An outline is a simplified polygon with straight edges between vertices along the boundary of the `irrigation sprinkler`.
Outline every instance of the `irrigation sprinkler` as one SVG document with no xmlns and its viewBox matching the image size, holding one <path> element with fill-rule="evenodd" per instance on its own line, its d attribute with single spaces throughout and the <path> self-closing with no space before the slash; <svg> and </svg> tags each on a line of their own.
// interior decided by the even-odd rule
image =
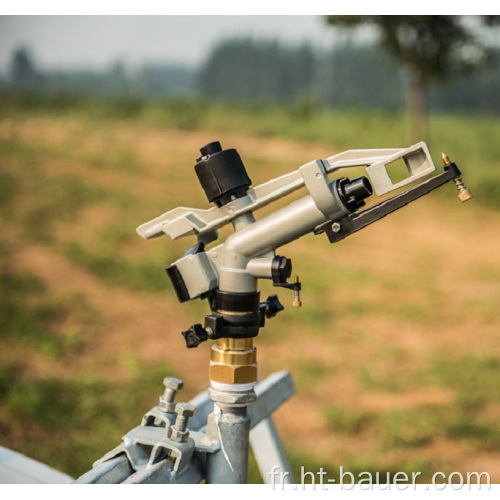
<svg viewBox="0 0 500 500">
<path fill-rule="evenodd" d="M 165 270 L 181 303 L 196 299 L 207 300 L 211 311 L 202 322 L 192 324 L 181 332 L 187 348 L 195 348 L 207 341 L 211 342 L 208 389 L 187 403 L 176 402 L 178 391 L 182 389 L 183 381 L 173 378 L 164 379 L 165 390 L 157 405 L 144 415 L 141 423 L 124 435 L 122 443 L 99 460 L 76 483 L 185 483 L 238 484 L 247 482 L 249 448 L 251 446 L 264 481 L 269 482 L 272 469 L 279 466 L 285 483 L 294 483 L 293 476 L 271 414 L 295 392 L 289 372 L 277 372 L 258 382 L 257 352 L 254 344 L 260 330 L 284 308 L 276 293 L 262 300 L 258 286 L 259 280 L 269 280 L 275 287 L 291 290 L 293 307 L 301 307 L 301 282 L 297 275 L 292 276 L 292 259 L 275 252 L 289 243 L 307 234 L 324 234 L 332 244 L 338 242 L 450 181 L 456 184 L 460 201 L 466 201 L 473 196 L 463 183 L 458 166 L 443 154 L 443 171 L 438 173 L 425 143 L 421 142 L 408 148 L 349 150 L 322 160 L 314 160 L 287 174 L 253 187 L 241 157 L 235 149 L 223 149 L 219 142 L 212 142 L 202 147 L 194 169 L 212 207 L 208 209 L 178 207 L 138 227 L 137 233 L 146 240 L 167 234 L 172 239 L 191 236 L 197 241 Z M 300 189 L 308 191 L 305 196 L 258 219 L 254 215 L 257 210 Z M 222 242 L 217 244 L 219 228 L 232 224 L 233 232 Z M 366 175 L 351 179 L 343 175 L 347 170 L 364 168 Z M 404 176 L 393 182 L 391 177 L 393 165 L 402 166 Z M 367 206 L 366 201 L 374 195 L 379 201 Z"/>
</svg>

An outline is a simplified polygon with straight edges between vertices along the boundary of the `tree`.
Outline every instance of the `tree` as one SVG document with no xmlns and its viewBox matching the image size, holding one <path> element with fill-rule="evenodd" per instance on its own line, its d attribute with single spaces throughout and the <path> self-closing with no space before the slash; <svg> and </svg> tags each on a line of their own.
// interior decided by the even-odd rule
<svg viewBox="0 0 500 500">
<path fill-rule="evenodd" d="M 250 38 L 230 38 L 222 41 L 213 48 L 199 74 L 199 82 L 202 92 L 212 98 L 228 100 L 267 103 L 287 103 L 306 98 L 310 95 L 312 69 L 314 64 L 314 56 L 312 48 L 308 45 L 304 45 L 297 47 L 288 47 L 275 40 L 254 40 Z"/>
<path fill-rule="evenodd" d="M 406 107 L 408 123 L 407 134 L 411 143 L 426 139 L 427 131 L 427 98 L 429 86 L 435 82 L 447 79 L 482 65 L 488 58 L 488 50 L 477 35 L 477 28 L 486 28 L 496 25 L 500 16 L 476 16 L 467 23 L 463 16 L 325 16 L 328 25 L 352 29 L 366 23 L 376 27 L 380 35 L 380 44 L 397 58 L 398 62 L 402 65 L 406 75 Z"/>
<path fill-rule="evenodd" d="M 30 89 L 35 87 L 40 83 L 41 77 L 37 71 L 31 54 L 29 50 L 23 47 L 21 47 L 14 50 L 11 57 L 9 72 L 11 83 L 20 88 Z"/>
</svg>

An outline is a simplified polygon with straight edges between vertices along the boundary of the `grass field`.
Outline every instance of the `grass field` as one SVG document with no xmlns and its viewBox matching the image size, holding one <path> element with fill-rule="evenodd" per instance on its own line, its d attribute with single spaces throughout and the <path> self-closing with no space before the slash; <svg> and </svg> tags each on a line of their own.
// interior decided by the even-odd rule
<svg viewBox="0 0 500 500">
<path fill-rule="evenodd" d="M 0 109 L 0 329 L 0 443 L 77 477 L 90 468 L 92 462 L 120 442 L 121 435 L 136 425 L 162 392 L 162 377 L 173 374 L 186 382 L 181 399 L 187 400 L 206 388 L 209 352 L 207 344 L 188 351 L 179 332 L 194 322 L 201 322 L 209 307 L 202 301 L 179 305 L 163 269 L 180 256 L 191 241 L 143 240 L 136 235 L 135 227 L 178 205 L 208 207 L 192 169 L 200 147 L 214 139 L 239 150 L 254 185 L 292 170 L 315 158 L 324 158 L 346 148 L 404 147 L 402 119 L 394 115 L 247 109 L 234 110 L 208 105 L 122 103 L 37 105 L 4 97 Z M 437 116 L 431 118 L 429 146 L 437 165 L 443 150 L 458 164 L 476 199 L 461 205 L 451 184 L 332 247 L 324 236 L 307 236 L 283 249 L 303 283 L 303 308 L 291 309 L 292 295 L 285 290 L 278 294 L 287 309 L 263 328 L 256 342 L 261 379 L 275 370 L 290 369 L 298 393 L 276 413 L 276 421 L 296 471 L 325 469 L 331 479 L 341 466 L 352 472 L 420 472 L 419 481 L 428 482 L 434 472 L 489 472 L 492 482 L 500 482 L 500 258 L 500 126 L 494 118 Z M 262 283 L 262 296 L 276 292 L 268 283 Z M 252 464 L 251 481 L 260 480 Z"/>
</svg>

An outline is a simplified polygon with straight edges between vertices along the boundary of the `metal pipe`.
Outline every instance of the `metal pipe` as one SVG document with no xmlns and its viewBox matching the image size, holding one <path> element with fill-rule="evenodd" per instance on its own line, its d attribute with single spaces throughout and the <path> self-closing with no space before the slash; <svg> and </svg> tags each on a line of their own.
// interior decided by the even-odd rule
<svg viewBox="0 0 500 500">
<path fill-rule="evenodd" d="M 272 213 L 243 229 L 228 236 L 224 245 L 228 263 L 236 256 L 243 256 L 250 258 L 265 254 L 298 238 L 310 232 L 318 225 L 327 220 L 324 214 L 318 209 L 311 196 L 306 196 Z"/>
<path fill-rule="evenodd" d="M 221 448 L 218 452 L 207 455 L 207 459 L 206 480 L 208 484 L 246 484 L 248 473 L 249 437 L 250 427 L 250 420 L 247 413 L 247 407 L 234 407 L 222 406 L 215 404 L 215 417 Z"/>
</svg>

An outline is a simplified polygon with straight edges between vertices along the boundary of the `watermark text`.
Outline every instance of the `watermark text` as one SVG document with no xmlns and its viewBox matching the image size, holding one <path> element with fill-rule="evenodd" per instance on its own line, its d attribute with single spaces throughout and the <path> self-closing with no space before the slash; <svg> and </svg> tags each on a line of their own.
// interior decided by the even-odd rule
<svg viewBox="0 0 500 500">
<path fill-rule="evenodd" d="M 491 489 L 491 480 L 488 472 L 469 472 L 465 473 L 455 472 L 448 474 L 438 471 L 433 474 L 430 481 L 426 483 L 422 480 L 422 472 L 398 472 L 394 473 L 365 472 L 354 473 L 346 470 L 341 465 L 336 474 L 330 474 L 321 467 L 316 471 L 307 471 L 303 465 L 300 471 L 299 481 L 293 485 L 294 490 L 300 487 L 304 489 L 309 488 L 327 490 L 330 485 L 335 485 L 344 490 L 350 490 L 357 487 L 362 490 L 371 490 L 375 489 L 382 490 L 398 490 L 417 489 L 417 484 L 424 483 L 424 489 L 442 490 L 447 489 L 455 490 L 468 489 Z M 274 466 L 269 473 L 272 490 L 279 488 L 284 489 L 286 484 L 292 483 L 290 472 L 281 470 L 280 466 Z"/>
</svg>

